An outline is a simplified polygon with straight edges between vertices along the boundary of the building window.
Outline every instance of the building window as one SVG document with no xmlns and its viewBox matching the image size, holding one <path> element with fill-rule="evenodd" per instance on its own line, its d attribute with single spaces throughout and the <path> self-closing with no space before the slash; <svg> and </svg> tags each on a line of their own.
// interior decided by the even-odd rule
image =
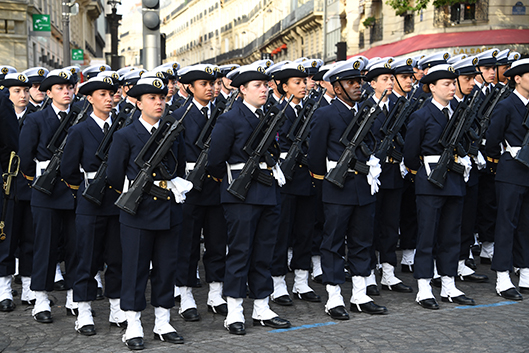
<svg viewBox="0 0 529 353">
<path fill-rule="evenodd" d="M 414 32 L 414 14 L 412 13 L 413 14 L 408 14 L 404 16 L 404 33 L 407 34 Z"/>
<path fill-rule="evenodd" d="M 459 23 L 463 21 L 475 20 L 476 16 L 476 8 L 475 4 L 463 3 L 457 3 L 459 4 L 452 5 L 450 9 L 450 16 L 451 22 L 455 23 Z"/>
<path fill-rule="evenodd" d="M 364 35 L 364 31 L 362 30 L 363 31 L 359 31 L 359 48 L 364 48 L 365 44 Z"/>
<path fill-rule="evenodd" d="M 488 21 L 488 10 L 489 0 L 477 0 L 473 3 L 462 2 L 452 5 L 435 8 L 434 13 L 434 25 L 438 27 L 444 27 L 451 26 L 479 21 Z"/>
<path fill-rule="evenodd" d="M 370 30 L 370 43 L 372 43 L 376 41 L 381 41 L 383 38 L 383 31 L 382 18 L 378 18 L 373 25 Z"/>
</svg>

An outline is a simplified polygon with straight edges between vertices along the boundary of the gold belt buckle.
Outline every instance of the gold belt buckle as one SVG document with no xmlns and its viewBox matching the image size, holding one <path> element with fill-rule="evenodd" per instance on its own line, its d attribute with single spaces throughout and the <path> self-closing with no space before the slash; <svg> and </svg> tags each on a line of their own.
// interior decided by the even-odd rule
<svg viewBox="0 0 529 353">
<path fill-rule="evenodd" d="M 159 187 L 165 189 L 167 189 L 167 181 L 163 180 L 162 179 L 159 183 Z"/>
</svg>

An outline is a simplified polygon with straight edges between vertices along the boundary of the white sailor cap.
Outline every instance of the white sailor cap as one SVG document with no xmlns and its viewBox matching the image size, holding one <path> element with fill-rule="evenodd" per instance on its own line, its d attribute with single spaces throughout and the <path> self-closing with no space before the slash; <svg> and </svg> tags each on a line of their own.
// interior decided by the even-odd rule
<svg viewBox="0 0 529 353">
<path fill-rule="evenodd" d="M 519 60 L 521 58 L 521 54 L 519 52 L 515 52 L 511 51 L 508 57 L 508 61 L 510 65 L 511 64 L 515 61 Z"/>
<path fill-rule="evenodd" d="M 28 77 L 29 81 L 33 84 L 36 83 L 40 83 L 45 79 L 49 72 L 49 70 L 43 67 L 33 67 L 22 72 Z"/>
<path fill-rule="evenodd" d="M 309 76 L 317 73 L 319 68 L 323 65 L 323 60 L 319 59 L 309 59 L 302 62 L 300 63 L 305 67 L 305 71 Z"/>
<path fill-rule="evenodd" d="M 418 65 L 419 69 L 424 70 L 424 69 L 433 67 L 437 65 L 443 64 L 447 64 L 447 61 L 450 57 L 450 53 L 445 51 L 441 51 L 443 52 L 437 52 L 424 57 L 423 58 L 419 60 Z"/>
<path fill-rule="evenodd" d="M 440 79 L 455 79 L 458 75 L 454 67 L 448 64 L 439 64 L 430 68 L 427 74 L 421 78 L 420 82 L 424 84 L 428 84 L 433 83 Z"/>
<path fill-rule="evenodd" d="M 393 70 L 395 75 L 400 74 L 414 74 L 414 70 L 413 69 L 416 65 L 416 61 L 415 59 L 411 57 L 406 57 L 408 58 L 402 58 L 391 63 L 391 66 Z"/>
<path fill-rule="evenodd" d="M 513 77 L 517 75 L 522 75 L 525 73 L 529 72 L 529 58 L 523 58 L 525 59 L 520 59 L 516 61 L 515 61 L 511 64 L 511 68 L 506 71 L 505 70 L 504 76 L 509 77 Z"/>
<path fill-rule="evenodd" d="M 305 57 L 300 57 L 302 58 L 299 58 L 293 61 L 293 62 L 297 63 L 301 63 L 305 61 L 309 60 L 309 59 Z"/>
<path fill-rule="evenodd" d="M 270 81 L 270 76 L 266 74 L 266 67 L 256 62 L 249 65 L 239 67 L 237 76 L 232 80 L 231 86 L 235 87 L 239 87 L 244 84 L 251 81 L 259 80 L 263 80 Z"/>
<path fill-rule="evenodd" d="M 175 79 L 176 77 L 175 70 L 173 69 L 171 64 L 164 64 L 155 68 L 147 73 L 148 74 L 152 72 L 157 72 L 161 74 L 165 80 L 171 79 Z"/>
<path fill-rule="evenodd" d="M 102 72 L 97 75 L 89 80 L 84 82 L 79 85 L 79 93 L 83 95 L 91 95 L 95 91 L 101 89 L 108 90 L 116 92 L 120 84 L 113 80 L 112 74 L 119 76 L 114 70 L 110 75 L 106 72 Z"/>
<path fill-rule="evenodd" d="M 497 61 L 496 56 L 500 53 L 499 49 L 495 48 L 493 48 L 476 55 L 477 58 L 478 56 L 479 61 L 478 65 L 481 66 L 487 66 L 485 67 L 495 66 Z"/>
<path fill-rule="evenodd" d="M 510 65 L 509 64 L 509 60 L 508 60 L 510 52 L 510 49 L 506 49 L 499 52 L 496 57 L 496 66 Z"/>
<path fill-rule="evenodd" d="M 448 59 L 447 62 L 448 64 L 453 65 L 458 62 L 468 57 L 466 54 L 460 54 L 455 56 L 454 56 Z"/>
<path fill-rule="evenodd" d="M 354 78 L 365 78 L 361 73 L 362 70 L 364 70 L 364 61 L 360 58 L 354 61 L 345 61 L 337 62 L 335 66 L 326 73 L 323 77 L 324 80 L 333 83 L 342 80 Z"/>
<path fill-rule="evenodd" d="M 393 60 L 393 58 L 382 58 L 376 62 L 370 63 L 370 65 L 367 69 L 368 71 L 365 76 L 365 80 L 368 82 L 373 80 L 380 75 L 387 74 L 393 74 L 392 66 L 390 62 L 387 60 Z"/>
<path fill-rule="evenodd" d="M 265 67 L 265 69 L 267 69 L 271 67 L 274 63 L 272 60 L 268 59 L 262 59 L 264 60 L 259 60 L 252 63 L 252 64 L 256 64 L 256 65 Z"/>
<path fill-rule="evenodd" d="M 475 57 L 468 57 L 455 63 L 452 65 L 456 71 L 459 75 L 473 75 L 481 73 L 476 67 L 478 66 L 479 62 L 479 58 L 474 56 Z"/>
<path fill-rule="evenodd" d="M 316 81 L 322 81 L 325 74 L 334 67 L 336 66 L 336 63 L 332 63 L 324 65 L 323 65 L 319 68 L 318 72 L 314 75 L 312 79 Z"/>
<path fill-rule="evenodd" d="M 270 75 L 272 79 L 274 78 L 274 74 L 279 71 L 280 71 L 283 66 L 284 65 L 290 62 L 291 61 L 285 60 L 287 61 L 282 61 L 274 64 L 269 67 L 266 71 L 266 74 Z"/>
<path fill-rule="evenodd" d="M 5 75 L 4 79 L 0 81 L 0 84 L 5 87 L 31 87 L 32 85 L 27 76 L 23 73 L 18 73 L 14 72 L 16 73 L 9 73 Z"/>
<path fill-rule="evenodd" d="M 137 82 L 127 93 L 127 95 L 132 97 L 137 98 L 144 94 L 167 94 L 168 90 L 166 86 L 160 78 L 156 77 L 141 77 Z"/>
<path fill-rule="evenodd" d="M 214 68 L 214 65 L 208 64 L 198 64 L 187 67 L 185 73 L 178 72 L 179 76 L 178 81 L 184 84 L 188 84 L 194 81 L 199 80 L 209 80 L 209 81 L 217 79 L 217 73 Z"/>
<path fill-rule="evenodd" d="M 219 69 L 219 77 L 224 77 L 230 72 L 240 67 L 240 65 L 236 64 L 225 64 L 227 65 L 222 65 L 218 67 Z"/>
<path fill-rule="evenodd" d="M 84 69 L 82 72 L 83 77 L 87 80 L 89 80 L 94 77 L 96 77 L 99 72 L 106 71 L 110 71 L 111 69 L 112 68 L 108 65 L 105 64 L 101 65 L 92 65 Z"/>
<path fill-rule="evenodd" d="M 139 69 L 133 66 L 126 66 L 128 67 L 124 67 L 117 70 L 118 73 L 121 77 L 128 73 L 128 72 L 137 70 Z"/>
<path fill-rule="evenodd" d="M 279 71 L 274 72 L 274 80 L 280 80 L 287 79 L 293 77 L 307 77 L 308 75 L 306 71 L 305 65 L 301 62 L 297 62 L 293 61 L 294 62 L 289 62 L 284 64 Z"/>
<path fill-rule="evenodd" d="M 4 66 L 0 66 L 0 79 L 2 79 L 6 76 L 5 75 L 12 73 L 16 73 L 17 71 L 14 67 L 6 65 L 2 65 Z"/>
<path fill-rule="evenodd" d="M 110 77 L 112 80 L 114 85 L 120 85 L 121 83 L 121 77 L 117 71 L 102 71 L 95 77 Z"/>
<path fill-rule="evenodd" d="M 75 84 L 75 82 L 72 76 L 74 76 L 70 70 L 62 69 L 56 69 L 49 72 L 46 78 L 41 83 L 39 90 L 45 92 L 49 89 L 56 84 Z"/>
<path fill-rule="evenodd" d="M 146 70 L 141 69 L 137 69 L 128 72 L 122 76 L 122 85 L 125 86 L 131 85 L 135 85 L 141 77 L 146 71 Z"/>
</svg>

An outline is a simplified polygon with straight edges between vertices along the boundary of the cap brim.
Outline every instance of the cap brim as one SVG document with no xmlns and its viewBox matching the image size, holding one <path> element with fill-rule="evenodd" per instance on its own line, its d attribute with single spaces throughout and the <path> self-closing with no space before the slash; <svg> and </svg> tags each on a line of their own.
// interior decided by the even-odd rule
<svg viewBox="0 0 529 353">
<path fill-rule="evenodd" d="M 0 85 L 4 86 L 5 87 L 31 87 L 32 85 L 29 81 L 27 82 L 23 82 L 17 79 L 5 79 L 1 81 L 0 80 Z"/>
<path fill-rule="evenodd" d="M 436 71 L 436 72 L 426 75 L 421 78 L 420 82 L 424 84 L 429 84 L 441 79 L 454 79 L 458 77 L 458 74 L 447 71 Z"/>
<path fill-rule="evenodd" d="M 233 87 L 239 87 L 247 82 L 259 80 L 269 81 L 271 78 L 270 76 L 260 72 L 254 71 L 251 71 L 247 72 L 240 73 L 232 80 L 231 85 Z"/>
<path fill-rule="evenodd" d="M 48 77 L 44 80 L 42 82 L 39 88 L 40 91 L 45 92 L 50 89 L 53 85 L 58 84 L 70 84 L 74 85 L 76 83 L 71 79 L 65 79 L 58 76 L 51 76 L 53 77 Z"/>
<path fill-rule="evenodd" d="M 100 81 L 87 81 L 87 82 L 80 85 L 79 89 L 79 93 L 83 95 L 89 95 L 93 93 L 95 91 L 100 89 L 109 90 L 115 92 L 116 92 L 118 87 L 117 85 L 113 85 Z"/>
<path fill-rule="evenodd" d="M 529 72 L 529 63 L 527 64 L 523 64 L 512 67 L 504 72 L 504 76 L 509 77 L 513 77 L 517 75 L 522 75 L 525 73 Z"/>
<path fill-rule="evenodd" d="M 127 95 L 132 97 L 134 98 L 138 98 L 143 95 L 146 94 L 162 94 L 166 95 L 168 91 L 166 86 L 165 85 L 163 89 L 157 88 L 151 85 L 147 84 L 143 84 L 139 85 L 136 85 L 127 92 Z"/>
<path fill-rule="evenodd" d="M 305 72 L 295 69 L 285 69 L 274 73 L 273 78 L 276 80 L 280 80 L 287 79 L 293 77 L 299 77 L 303 78 L 308 76 L 309 75 Z"/>
</svg>

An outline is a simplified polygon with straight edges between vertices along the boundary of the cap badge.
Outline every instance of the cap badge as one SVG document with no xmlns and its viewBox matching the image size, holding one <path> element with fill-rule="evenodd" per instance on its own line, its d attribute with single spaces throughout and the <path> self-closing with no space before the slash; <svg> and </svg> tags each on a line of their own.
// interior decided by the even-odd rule
<svg viewBox="0 0 529 353">
<path fill-rule="evenodd" d="M 45 72 L 44 69 L 39 69 L 37 72 L 38 75 L 40 76 L 44 76 Z"/>
<path fill-rule="evenodd" d="M 158 79 L 154 79 L 156 80 L 153 80 L 152 85 L 156 88 L 161 89 L 163 85 L 162 81 Z"/>
</svg>

